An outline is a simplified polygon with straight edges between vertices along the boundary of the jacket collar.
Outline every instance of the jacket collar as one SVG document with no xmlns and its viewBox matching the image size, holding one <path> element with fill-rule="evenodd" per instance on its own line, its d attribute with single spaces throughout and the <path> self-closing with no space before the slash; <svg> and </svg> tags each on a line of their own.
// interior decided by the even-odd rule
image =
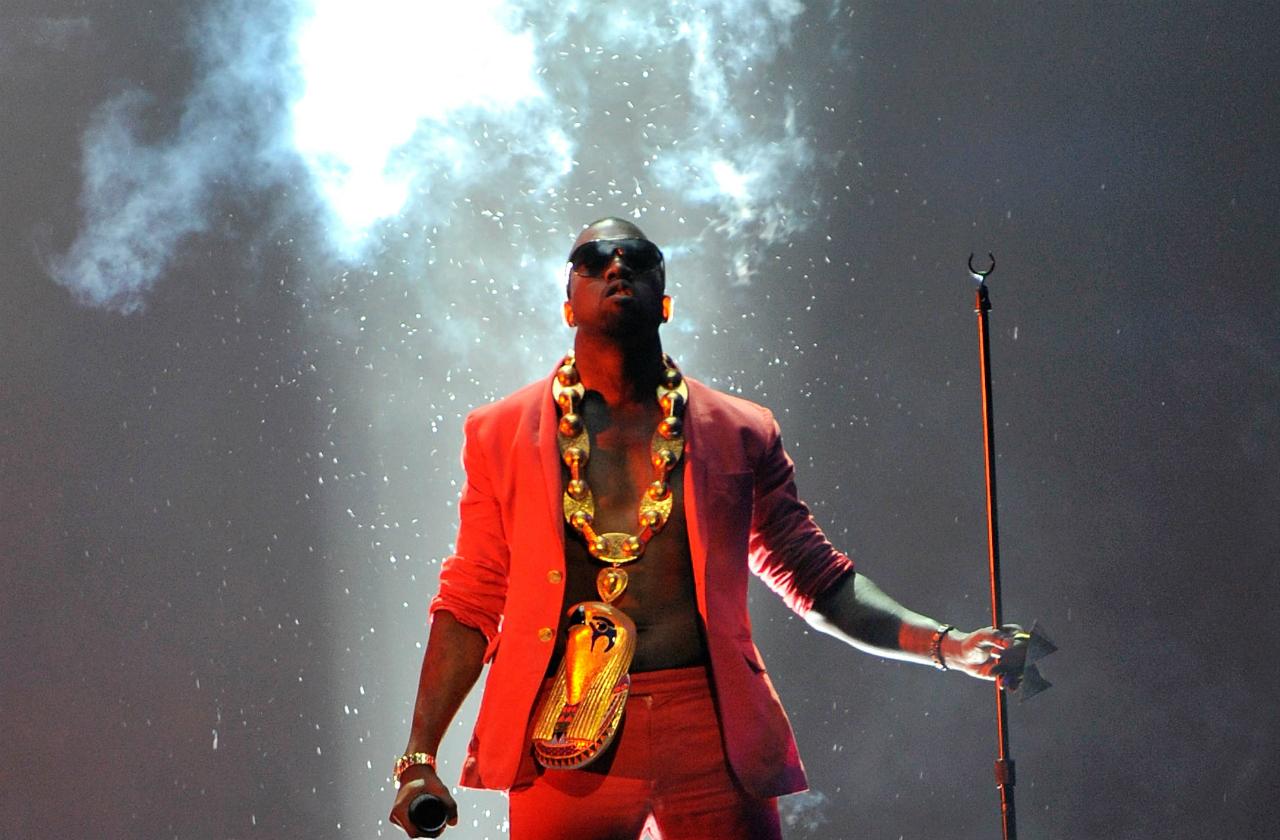
<svg viewBox="0 0 1280 840">
<path fill-rule="evenodd" d="M 559 447 L 557 442 L 558 414 L 552 394 L 551 382 L 555 375 L 555 371 L 548 377 L 537 404 L 536 439 L 543 474 L 550 519 L 560 547 L 560 558 L 563 563 L 564 529 L 561 523 L 563 515 L 562 501 L 563 485 Z"/>
</svg>

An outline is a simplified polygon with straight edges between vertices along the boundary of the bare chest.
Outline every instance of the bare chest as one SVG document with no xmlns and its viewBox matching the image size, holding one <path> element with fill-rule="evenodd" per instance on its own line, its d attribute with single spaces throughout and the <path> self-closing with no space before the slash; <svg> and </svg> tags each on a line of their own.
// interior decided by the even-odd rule
<svg viewBox="0 0 1280 840">
<path fill-rule="evenodd" d="M 596 506 L 595 522 L 597 531 L 633 531 L 638 529 L 637 518 L 641 496 L 656 474 L 651 459 L 651 442 L 660 414 L 656 406 L 650 411 L 615 417 L 592 417 L 590 412 L 585 412 L 591 446 L 586 475 Z"/>
<path fill-rule="evenodd" d="M 628 587 L 616 603 L 637 625 L 637 647 L 634 670 L 675 667 L 701 661 L 705 653 L 700 627 L 685 513 L 683 464 L 669 475 L 673 505 L 665 527 L 653 537 L 638 560 L 627 564 Z M 591 445 L 586 474 L 595 502 L 594 526 L 598 532 L 616 531 L 633 534 L 642 530 L 638 517 L 641 496 L 655 476 L 649 446 L 661 414 L 655 403 L 651 411 L 593 416 L 589 404 L 584 412 Z M 595 579 L 605 564 L 591 557 L 581 536 L 566 524 L 565 556 L 566 566 L 565 610 L 575 603 L 599 599 Z"/>
</svg>

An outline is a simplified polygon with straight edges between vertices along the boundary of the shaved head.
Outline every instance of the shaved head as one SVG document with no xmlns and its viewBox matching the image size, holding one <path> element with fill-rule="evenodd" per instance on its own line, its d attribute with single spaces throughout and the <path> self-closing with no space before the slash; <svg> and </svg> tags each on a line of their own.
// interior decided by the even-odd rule
<svg viewBox="0 0 1280 840">
<path fill-rule="evenodd" d="M 649 241 L 639 227 L 627 220 L 614 217 L 607 217 L 591 223 L 585 227 L 574 242 L 570 251 L 571 256 L 582 244 L 594 241 L 620 239 L 642 239 Z"/>
</svg>

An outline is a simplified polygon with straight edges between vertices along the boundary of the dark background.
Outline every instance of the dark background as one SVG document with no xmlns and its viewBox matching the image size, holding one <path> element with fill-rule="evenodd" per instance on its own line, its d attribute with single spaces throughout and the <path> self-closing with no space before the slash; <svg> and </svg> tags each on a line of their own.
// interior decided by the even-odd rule
<svg viewBox="0 0 1280 840">
<path fill-rule="evenodd" d="M 619 15 L 572 6 L 523 8 L 552 95 L 541 117 L 568 129 L 579 165 L 551 191 L 521 193 L 522 156 L 466 177 L 419 171 L 412 196 L 355 252 L 334 247 L 324 198 L 302 157 L 275 147 L 299 88 L 286 33 L 307 4 L 5 2 L 0 11 L 0 808 L 6 837 L 388 837 L 389 768 L 404 742 L 437 566 L 452 541 L 462 415 L 551 367 L 571 338 L 556 322 L 559 262 L 578 226 L 607 213 L 633 213 L 666 251 L 678 309 L 666 346 L 690 373 L 774 408 L 818 521 L 883 587 L 917 609 L 967 627 L 987 621 L 977 356 L 968 253 L 995 251 L 991 314 L 1006 613 L 1016 621 L 1041 620 L 1061 649 L 1043 668 L 1055 688 L 1011 712 L 1020 824 L 1027 838 L 1268 837 L 1280 816 L 1272 786 L 1280 767 L 1275 708 L 1280 406 L 1277 258 L 1277 82 L 1273 8 L 1263 4 L 742 4 L 709 11 L 676 2 L 650 18 L 657 42 L 613 27 Z M 991 689 L 981 683 L 863 656 L 813 632 L 759 586 L 752 601 L 758 639 L 797 731 L 813 791 L 784 801 L 790 838 L 980 838 L 998 836 Z M 752 196 L 706 198 L 697 172 L 665 182 L 638 164 L 662 132 L 761 168 Z M 718 124 L 677 48 L 654 54 L 684 18 L 705 24 L 730 94 Z M 265 44 L 265 74 L 230 84 L 219 108 L 192 108 L 241 43 Z M 132 256 L 104 272 L 126 289 L 95 295 L 85 279 L 113 223 L 133 225 Z M 464 792 L 459 838 L 505 834 L 502 797 Z M 111 113 L 132 132 L 94 204 L 90 155 Z M 475 698 L 445 745 L 445 776 L 456 777 Z M 460 137 L 489 140 L 485 115 L 455 120 Z M 652 128 L 621 118 L 620 99 L 647 111 Z M 216 41 L 237 27 L 257 27 L 260 40 Z M 198 187 L 172 199 L 186 166 Z"/>
</svg>

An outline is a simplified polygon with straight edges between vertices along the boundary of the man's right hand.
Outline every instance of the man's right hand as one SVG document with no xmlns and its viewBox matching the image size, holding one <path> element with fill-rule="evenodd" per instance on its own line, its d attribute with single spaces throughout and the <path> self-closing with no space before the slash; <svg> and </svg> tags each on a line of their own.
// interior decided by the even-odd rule
<svg viewBox="0 0 1280 840">
<path fill-rule="evenodd" d="M 389 818 L 390 822 L 402 828 L 409 837 L 425 837 L 432 838 L 440 836 L 444 829 L 429 833 L 421 833 L 409 819 L 408 810 L 411 803 L 420 795 L 427 794 L 436 796 L 444 803 L 447 813 L 447 825 L 454 826 L 458 823 L 457 806 L 447 787 L 441 781 L 433 768 L 427 765 L 416 765 L 407 768 L 400 778 L 400 785 Z"/>
</svg>

